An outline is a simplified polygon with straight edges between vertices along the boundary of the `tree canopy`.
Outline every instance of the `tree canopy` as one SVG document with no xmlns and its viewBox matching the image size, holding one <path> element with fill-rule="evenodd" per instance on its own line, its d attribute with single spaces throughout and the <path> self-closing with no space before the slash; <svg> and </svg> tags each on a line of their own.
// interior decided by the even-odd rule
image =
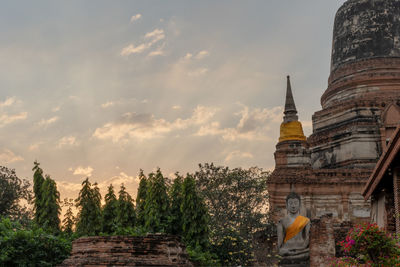
<svg viewBox="0 0 400 267">
<path fill-rule="evenodd" d="M 15 219 L 22 219 L 26 220 L 30 218 L 32 214 L 31 210 L 26 206 L 22 206 L 21 201 L 25 201 L 28 204 L 32 201 L 32 193 L 29 188 L 30 188 L 30 184 L 27 180 L 18 178 L 14 170 L 0 165 L 0 217 L 9 217 Z"/>
<path fill-rule="evenodd" d="M 76 230 L 79 235 L 95 235 L 101 232 L 101 196 L 99 190 L 96 183 L 92 186 L 87 177 L 82 183 L 82 189 L 80 190 L 78 198 L 75 200 L 78 211 L 77 219 Z"/>
<path fill-rule="evenodd" d="M 145 205 L 144 209 L 145 219 L 145 228 L 151 232 L 155 233 L 160 232 L 166 232 L 169 227 L 168 223 L 170 214 L 169 205 L 169 198 L 167 193 L 167 189 L 166 180 L 163 176 L 159 168 L 155 173 L 150 173 L 147 182 L 147 187 Z"/>
<path fill-rule="evenodd" d="M 254 250 L 252 246 L 254 234 L 260 231 L 265 230 L 268 224 L 268 218 L 267 207 L 268 203 L 267 182 L 269 174 L 264 172 L 259 168 L 255 167 L 248 169 L 237 168 L 233 169 L 226 167 L 216 166 L 212 164 L 199 165 L 199 169 L 194 175 L 199 190 L 204 198 L 207 205 L 210 216 L 210 221 L 209 225 L 211 233 L 211 240 L 213 244 L 213 250 L 218 256 L 223 264 L 232 265 L 250 265 L 254 259 Z"/>
</svg>

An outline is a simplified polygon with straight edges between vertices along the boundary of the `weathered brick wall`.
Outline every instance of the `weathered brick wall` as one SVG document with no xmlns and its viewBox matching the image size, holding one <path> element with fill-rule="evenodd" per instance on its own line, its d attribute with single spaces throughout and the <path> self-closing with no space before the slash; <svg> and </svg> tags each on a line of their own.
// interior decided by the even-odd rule
<svg viewBox="0 0 400 267">
<path fill-rule="evenodd" d="M 97 236 L 80 238 L 72 242 L 72 251 L 71 256 L 62 263 L 59 267 L 80 266 L 161 266 L 194 266 L 188 259 L 188 256 L 178 237 L 169 235 L 153 234 L 141 237 L 117 236 Z"/>
<path fill-rule="evenodd" d="M 310 233 L 310 267 L 318 267 L 329 266 L 329 258 L 335 257 L 335 240 L 332 215 L 331 214 L 327 214 L 318 219 L 314 219 L 310 222 L 312 223 Z"/>
<path fill-rule="evenodd" d="M 346 237 L 350 229 L 354 227 L 353 223 L 349 222 L 343 222 L 343 223 L 335 225 L 334 224 L 333 230 L 334 228 L 335 247 L 335 257 L 340 257 L 345 256 L 341 248 L 338 244 L 338 242 L 345 240 Z"/>
</svg>

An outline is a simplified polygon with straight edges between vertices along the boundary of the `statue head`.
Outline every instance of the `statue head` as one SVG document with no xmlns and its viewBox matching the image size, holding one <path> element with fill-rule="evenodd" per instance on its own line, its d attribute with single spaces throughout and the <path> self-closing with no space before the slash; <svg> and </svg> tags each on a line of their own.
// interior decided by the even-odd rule
<svg viewBox="0 0 400 267">
<path fill-rule="evenodd" d="M 295 214 L 299 212 L 300 208 L 301 200 L 300 196 L 296 193 L 294 192 L 292 192 L 288 194 L 286 198 L 286 203 L 287 211 L 292 214 Z"/>
</svg>

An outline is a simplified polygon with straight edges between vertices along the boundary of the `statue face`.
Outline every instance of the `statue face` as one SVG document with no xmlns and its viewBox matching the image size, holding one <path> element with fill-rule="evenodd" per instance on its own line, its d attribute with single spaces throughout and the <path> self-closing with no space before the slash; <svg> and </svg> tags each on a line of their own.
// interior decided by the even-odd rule
<svg viewBox="0 0 400 267">
<path fill-rule="evenodd" d="M 300 201 L 296 198 L 290 198 L 289 200 L 288 198 L 287 204 L 287 208 L 289 212 L 293 214 L 297 213 L 300 209 Z"/>
</svg>

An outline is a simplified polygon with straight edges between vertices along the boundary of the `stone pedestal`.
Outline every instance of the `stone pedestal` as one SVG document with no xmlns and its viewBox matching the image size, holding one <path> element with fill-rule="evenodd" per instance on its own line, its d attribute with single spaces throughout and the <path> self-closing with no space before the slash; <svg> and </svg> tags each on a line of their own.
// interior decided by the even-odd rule
<svg viewBox="0 0 400 267">
<path fill-rule="evenodd" d="M 280 261 L 279 266 L 282 267 L 308 267 L 310 266 L 310 262 L 308 261 L 290 260 L 286 260 L 284 259 Z"/>
</svg>

